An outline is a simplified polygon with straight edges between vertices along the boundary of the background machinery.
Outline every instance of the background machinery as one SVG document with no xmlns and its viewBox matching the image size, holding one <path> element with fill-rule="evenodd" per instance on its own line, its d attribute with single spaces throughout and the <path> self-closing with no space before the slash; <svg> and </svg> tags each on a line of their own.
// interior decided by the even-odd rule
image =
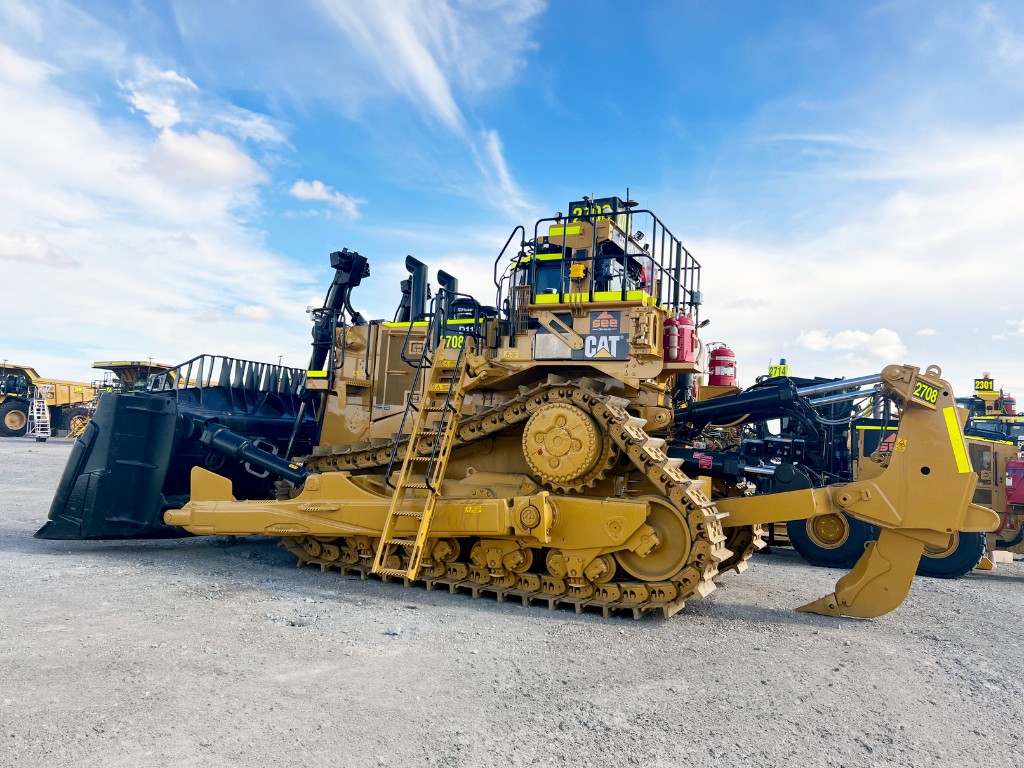
<svg viewBox="0 0 1024 768">
<path fill-rule="evenodd" d="M 88 406 L 95 399 L 96 389 L 88 383 L 41 377 L 34 368 L 5 362 L 0 364 L 0 436 L 6 437 L 23 436 L 28 428 L 28 418 L 33 400 L 42 400 L 45 404 L 51 430 L 75 430 L 81 422 L 88 420 Z"/>
<path fill-rule="evenodd" d="M 148 387 L 150 379 L 176 368 L 175 366 L 150 360 L 142 361 L 123 360 L 125 361 L 97 361 L 92 364 L 93 369 L 104 371 L 103 378 L 92 383 L 98 393 L 111 392 L 145 391 Z"/>
<path fill-rule="evenodd" d="M 769 440 L 797 443 L 793 468 L 781 466 L 784 475 L 795 470 L 813 481 L 826 483 L 874 476 L 893 449 L 900 424 L 885 403 L 877 399 L 872 379 L 794 379 L 780 367 L 771 377 L 762 378 L 751 392 L 773 387 L 792 388 L 795 396 L 805 396 L 797 415 L 785 408 L 743 416 L 743 430 L 760 437 L 767 432 L 767 422 L 757 416 L 776 419 L 775 433 Z M 1006 407 L 1001 392 L 990 398 L 959 398 L 969 458 L 979 478 L 972 501 L 991 508 L 1001 516 L 1000 530 L 987 535 L 979 532 L 956 534 L 947 547 L 927 547 L 917 569 L 919 575 L 956 579 L 982 563 L 986 551 L 1024 549 L 1021 521 L 1024 509 L 1015 499 L 1011 481 L 1016 468 L 1024 465 L 1019 456 L 1018 427 L 1010 398 Z M 806 561 L 824 567 L 849 568 L 857 561 L 865 544 L 877 535 L 876 529 L 847 515 L 827 514 L 799 521 L 772 531 L 774 537 L 784 536 Z M 744 397 L 717 403 L 718 412 L 740 419 L 745 412 Z M 983 392 L 992 392 L 992 381 L 987 375 L 981 381 Z M 812 446 L 827 445 L 827 452 L 803 447 L 809 441 Z M 984 407 L 998 397 L 998 409 Z M 864 414 L 873 413 L 884 418 L 873 418 Z M 853 407 L 857 400 L 867 407 Z"/>
<path fill-rule="evenodd" d="M 366 320 L 352 308 L 351 293 L 370 272 L 366 258 L 348 249 L 330 255 L 335 277 L 323 308 L 314 313 L 314 351 L 304 386 L 297 389 L 293 436 L 314 409 L 314 434 L 273 455 L 227 427 L 183 414 L 193 440 L 208 456 L 192 463 L 187 503 L 175 506 L 163 495 L 110 481 L 110 453 L 129 459 L 128 443 L 117 438 L 154 395 L 127 395 L 123 414 L 105 397 L 70 460 L 41 537 L 68 538 L 179 533 L 276 536 L 302 563 L 460 590 L 547 605 L 672 615 L 689 599 L 710 593 L 720 572 L 741 571 L 760 542 L 761 524 L 835 511 L 850 513 L 882 531 L 833 593 L 803 608 L 828 615 L 879 616 L 904 600 L 924 546 L 947 546 L 955 531 L 988 531 L 998 524 L 993 512 L 970 502 L 976 479 L 967 458 L 951 389 L 935 367 L 889 366 L 878 376 L 878 388 L 900 409 L 900 448 L 872 480 L 830 484 L 789 483 L 763 460 L 724 470 L 678 432 L 679 414 L 693 397 L 700 321 L 700 266 L 654 213 L 618 198 L 582 199 L 562 214 L 513 230 L 494 263 L 496 302 L 490 306 L 459 292 L 456 278 L 442 271 L 429 309 L 426 266 L 411 257 L 394 321 Z M 256 493 L 237 484 L 239 458 L 280 478 L 271 493 Z M 148 459 L 148 486 L 165 483 L 166 455 Z M 136 429 L 135 451 L 150 451 L 152 430 Z M 771 476 L 774 494 L 750 481 Z"/>
</svg>

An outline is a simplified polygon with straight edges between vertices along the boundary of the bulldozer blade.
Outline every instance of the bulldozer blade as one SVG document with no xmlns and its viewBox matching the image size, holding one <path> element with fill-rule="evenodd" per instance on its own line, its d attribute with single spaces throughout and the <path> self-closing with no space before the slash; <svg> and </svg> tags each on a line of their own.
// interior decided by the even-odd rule
<svg viewBox="0 0 1024 768">
<path fill-rule="evenodd" d="M 908 594 L 924 549 L 924 542 L 895 530 L 883 529 L 877 541 L 868 543 L 864 552 L 851 571 L 837 582 L 835 592 L 801 607 L 799 611 L 831 616 L 848 616 L 864 618 L 873 618 L 887 613 L 900 605 Z"/>
<path fill-rule="evenodd" d="M 255 438 L 275 444 L 282 455 L 295 426 L 295 399 L 288 393 L 257 393 L 259 399 L 247 397 L 248 390 L 187 388 L 170 393 L 105 393 L 82 435 L 75 442 L 43 527 L 35 534 L 36 538 L 61 540 L 167 538 L 191 535 L 177 527 L 164 524 L 163 511 L 180 508 L 189 501 L 191 472 L 194 467 L 217 467 L 241 498 L 267 499 L 272 496 L 273 477 L 203 444 L 200 438 L 206 425 L 224 426 L 216 435 L 230 435 L 237 440 Z M 314 440 L 316 421 L 306 415 L 294 449 L 305 453 Z M 269 459 L 281 460 L 259 451 Z"/>
<path fill-rule="evenodd" d="M 184 531 L 163 525 L 159 515 L 165 506 L 179 506 L 163 494 L 175 441 L 177 422 L 175 400 L 162 397 L 137 397 L 126 394 L 109 394 L 104 396 L 92 419 L 75 442 L 49 511 L 49 519 L 36 534 L 35 538 L 60 540 L 181 537 Z"/>
</svg>

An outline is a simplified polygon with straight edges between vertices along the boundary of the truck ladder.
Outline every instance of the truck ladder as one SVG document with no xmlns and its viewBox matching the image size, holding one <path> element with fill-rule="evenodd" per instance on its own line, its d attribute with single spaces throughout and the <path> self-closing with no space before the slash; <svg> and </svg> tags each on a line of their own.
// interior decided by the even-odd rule
<svg viewBox="0 0 1024 768">
<path fill-rule="evenodd" d="M 436 501 L 439 495 L 453 446 L 464 399 L 468 356 L 473 351 L 474 337 L 466 336 L 441 337 L 431 360 L 430 344 L 425 342 L 417 373 L 427 368 L 428 372 L 422 397 L 418 406 L 414 403 L 417 393 L 415 380 L 407 401 L 406 412 L 415 411 L 415 417 L 391 502 L 372 568 L 373 573 L 412 579 L 417 577 Z M 386 565 L 388 557 L 396 547 L 406 547 L 409 554 L 408 567 L 393 568 Z M 399 537 L 396 533 L 397 523 L 402 518 L 418 519 L 418 527 L 414 538 Z M 448 348 L 448 337 L 462 341 L 458 350 Z M 412 497 L 407 494 L 411 490 L 426 491 L 426 497 Z M 392 454 L 393 462 L 402 436 L 398 434 Z M 409 501 L 418 504 L 422 501 L 422 508 L 410 508 Z"/>
<path fill-rule="evenodd" d="M 30 403 L 28 417 L 26 436 L 35 438 L 36 442 L 42 442 L 51 437 L 51 428 L 48 408 L 43 393 L 37 387 Z"/>
</svg>

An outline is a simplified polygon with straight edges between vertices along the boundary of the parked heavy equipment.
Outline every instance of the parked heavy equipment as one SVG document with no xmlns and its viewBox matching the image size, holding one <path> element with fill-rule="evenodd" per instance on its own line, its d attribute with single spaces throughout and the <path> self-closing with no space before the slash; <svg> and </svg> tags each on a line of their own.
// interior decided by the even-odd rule
<svg viewBox="0 0 1024 768">
<path fill-rule="evenodd" d="M 96 390 L 88 383 L 41 377 L 33 367 L 4 362 L 0 363 L 0 436 L 9 437 L 26 435 L 30 410 L 33 400 L 45 401 L 50 430 L 74 430 L 80 421 L 88 420 L 88 405 L 95 397 Z"/>
<path fill-rule="evenodd" d="M 987 371 L 982 377 L 974 380 L 974 396 L 958 399 L 958 404 L 968 410 L 970 415 L 967 427 L 969 434 L 979 437 L 1015 442 L 1024 450 L 1024 416 L 1016 412 L 1016 401 L 1013 396 L 996 388 L 995 382 Z"/>
<path fill-rule="evenodd" d="M 271 456 L 223 428 L 202 428 L 200 440 L 210 457 L 226 456 L 222 467 L 193 466 L 188 502 L 154 519 L 155 498 L 110 497 L 90 501 L 83 456 L 72 456 L 41 537 L 77 537 L 64 521 L 75 518 L 84 535 L 122 534 L 125 518 L 134 518 L 139 536 L 184 530 L 199 535 L 266 535 L 278 537 L 301 563 L 399 580 L 546 605 L 671 615 L 689 599 L 712 592 L 719 572 L 744 569 L 764 523 L 839 511 L 879 526 L 881 533 L 833 593 L 802 608 L 827 615 L 876 616 L 904 600 L 924 546 L 946 546 L 956 531 L 988 531 L 998 524 L 993 512 L 970 502 L 976 478 L 968 461 L 951 389 L 937 367 L 887 366 L 879 376 L 879 388 L 901 411 L 899 447 L 875 479 L 761 494 L 744 478 L 774 473 L 766 462 L 742 471 L 740 481 L 727 483 L 694 453 L 695 474 L 684 473 L 685 460 L 665 455 L 677 408 L 692 394 L 701 304 L 700 265 L 655 214 L 621 198 L 583 199 L 559 215 L 514 230 L 493 264 L 497 300 L 492 307 L 458 291 L 457 279 L 442 271 L 429 309 L 426 266 L 411 257 L 396 319 L 367 321 L 351 307 L 351 292 L 370 273 L 366 258 L 348 249 L 331 254 L 335 277 L 323 309 L 314 313 L 314 349 L 303 396 L 317 398 L 315 444 Z M 272 498 L 240 488 L 225 472 L 238 455 L 280 477 Z M 116 416 L 99 432 L 117 435 L 121 428 Z M 137 450 L 145 451 L 151 441 L 138 432 Z M 93 457 L 113 448 L 92 444 Z"/>
<path fill-rule="evenodd" d="M 1001 522 L 998 530 L 986 534 L 979 532 L 959 532 L 946 547 L 934 546 L 926 547 L 917 570 L 918 575 L 940 578 L 959 578 L 980 565 L 985 566 L 985 553 L 1003 551 L 1024 553 L 1024 498 L 1014 501 L 1011 484 L 1015 466 L 1023 466 L 1018 443 L 979 436 L 971 431 L 971 422 L 968 416 L 965 438 L 969 458 L 978 477 L 973 502 L 990 508 L 998 514 Z M 827 567 L 849 568 L 865 545 L 878 534 L 875 528 L 844 516 L 824 515 L 787 525 L 784 533 L 800 555 L 811 564 Z M 893 450 L 898 424 L 872 419 L 856 419 L 851 424 L 853 470 L 851 474 L 854 478 L 870 477 L 877 470 L 878 462 Z"/>
<path fill-rule="evenodd" d="M 148 387 L 150 379 L 156 376 L 175 369 L 177 367 L 166 363 L 155 362 L 150 359 L 143 361 L 127 360 L 105 361 L 97 361 L 92 364 L 93 369 L 104 371 L 103 378 L 92 382 L 98 393 L 111 392 L 145 391 Z"/>
<path fill-rule="evenodd" d="M 801 446 L 810 438 L 812 445 L 826 445 L 828 460 L 820 450 L 799 450 L 794 459 L 797 470 L 822 483 L 872 478 L 893 449 L 899 425 L 895 417 L 871 418 L 859 415 L 869 410 L 884 411 L 883 403 L 876 399 L 876 390 L 862 388 L 873 383 L 870 379 L 792 379 L 787 371 L 779 376 L 762 378 L 753 390 L 793 386 L 797 396 L 804 396 L 798 416 L 784 409 L 765 414 L 747 415 L 742 397 L 717 403 L 723 421 L 740 419 L 745 430 L 764 433 L 764 418 L 779 418 L 780 433 L 769 439 L 794 440 Z M 969 458 L 979 477 L 973 501 L 991 508 L 1001 516 L 1000 530 L 986 535 L 979 532 L 956 534 L 948 546 L 927 546 L 918 566 L 918 575 L 957 579 L 982 563 L 986 552 L 1022 548 L 1021 516 L 1024 510 L 1012 502 L 1008 483 L 1012 467 L 1019 459 L 1012 414 L 985 414 L 984 400 L 976 398 L 969 414 L 962 413 Z M 820 567 L 850 568 L 857 561 L 866 543 L 877 536 L 877 529 L 848 515 L 827 513 L 772 530 L 774 541 L 787 540 L 805 560 Z M 870 407 L 863 410 L 850 405 L 858 399 Z M 960 407 L 972 406 L 971 397 L 958 400 Z M 991 383 L 988 376 L 979 381 Z"/>
</svg>

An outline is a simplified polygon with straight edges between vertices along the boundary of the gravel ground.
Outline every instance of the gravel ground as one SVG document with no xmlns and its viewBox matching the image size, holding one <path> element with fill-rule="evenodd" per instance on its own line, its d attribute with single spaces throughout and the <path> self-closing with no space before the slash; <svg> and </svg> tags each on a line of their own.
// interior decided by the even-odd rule
<svg viewBox="0 0 1024 768">
<path fill-rule="evenodd" d="M 1024 562 L 954 582 L 918 579 L 908 600 L 892 614 L 872 621 L 845 620 L 795 613 L 793 607 L 829 592 L 840 573 L 806 566 L 787 548 L 757 557 L 749 570 L 669 620 L 602 618 L 344 577 L 294 567 L 293 559 L 269 540 L 192 539 L 167 542 L 49 542 L 30 538 L 43 521 L 71 445 L 66 441 L 0 440 L 0 766 L 524 766 L 528 765 L 873 766 L 1020 765 L 1024 732 L 1024 683 L 1017 670 L 1024 610 Z"/>
</svg>

